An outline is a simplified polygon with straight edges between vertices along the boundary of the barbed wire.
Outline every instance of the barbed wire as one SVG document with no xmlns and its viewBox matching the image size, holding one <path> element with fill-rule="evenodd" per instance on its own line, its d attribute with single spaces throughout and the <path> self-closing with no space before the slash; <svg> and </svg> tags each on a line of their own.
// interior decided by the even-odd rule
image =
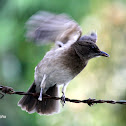
<svg viewBox="0 0 126 126">
<path fill-rule="evenodd" d="M 126 105 L 126 100 L 121 100 L 117 101 L 113 100 L 99 100 L 88 98 L 90 99 L 84 100 L 79 100 L 75 99 L 65 98 L 65 101 L 75 103 L 85 103 L 89 105 L 90 106 L 94 105 L 92 104 L 102 103 L 117 104 L 121 104 Z M 38 98 L 39 94 L 40 93 L 32 93 L 28 92 L 14 91 L 12 87 L 4 86 L 0 85 L 0 95 L 1 95 L 0 99 L 2 99 L 3 98 L 5 94 L 9 94 L 12 95 L 10 94 L 25 95 L 31 95 L 35 97 L 36 98 Z M 62 97 L 58 97 L 52 96 L 45 94 L 44 93 L 42 97 L 46 99 L 63 100 L 62 99 Z"/>
</svg>

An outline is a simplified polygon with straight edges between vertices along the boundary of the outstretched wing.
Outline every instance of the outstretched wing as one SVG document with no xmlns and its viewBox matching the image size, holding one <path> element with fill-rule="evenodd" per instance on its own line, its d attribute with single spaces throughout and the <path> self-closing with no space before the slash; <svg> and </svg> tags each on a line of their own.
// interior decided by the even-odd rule
<svg viewBox="0 0 126 126">
<path fill-rule="evenodd" d="M 60 14 L 58 15 L 51 13 L 43 11 L 40 11 L 35 14 L 27 21 L 26 26 L 27 29 L 26 36 L 27 39 L 34 42 L 38 44 L 42 44 L 52 42 L 56 42 L 58 41 L 63 43 L 64 44 L 68 42 L 74 42 L 78 40 L 80 38 L 81 34 L 81 29 L 79 25 L 73 20 L 68 16 L 64 14 Z"/>
</svg>

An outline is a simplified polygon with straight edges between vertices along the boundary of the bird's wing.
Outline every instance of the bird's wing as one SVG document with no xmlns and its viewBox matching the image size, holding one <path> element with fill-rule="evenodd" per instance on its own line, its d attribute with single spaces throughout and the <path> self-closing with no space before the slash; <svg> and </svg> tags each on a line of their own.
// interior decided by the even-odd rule
<svg viewBox="0 0 126 126">
<path fill-rule="evenodd" d="M 64 14 L 60 14 L 58 15 L 51 13 L 43 11 L 40 11 L 35 14 L 27 21 L 26 26 L 27 31 L 26 34 L 26 38 L 31 41 L 35 42 L 37 44 L 42 44 L 52 42 L 56 42 L 58 41 L 63 43 L 64 44 L 71 41 L 74 42 L 78 40 L 80 38 L 81 34 L 81 29 L 79 25 L 73 20 L 68 16 Z"/>
</svg>

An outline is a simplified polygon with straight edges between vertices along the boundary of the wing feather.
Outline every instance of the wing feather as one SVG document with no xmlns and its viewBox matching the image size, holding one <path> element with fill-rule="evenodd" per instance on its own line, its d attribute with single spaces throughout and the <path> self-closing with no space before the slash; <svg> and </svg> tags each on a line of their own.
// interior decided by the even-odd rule
<svg viewBox="0 0 126 126">
<path fill-rule="evenodd" d="M 27 21 L 26 26 L 27 29 L 26 36 L 29 41 L 32 41 L 36 43 L 41 44 L 52 42 L 56 42 L 59 41 L 63 43 L 63 44 L 67 43 L 71 41 L 74 42 L 78 40 L 80 38 L 81 34 L 81 29 L 79 25 L 73 20 L 68 16 L 64 14 L 60 14 L 58 15 L 51 13 L 43 11 L 40 11 L 35 14 Z"/>
</svg>

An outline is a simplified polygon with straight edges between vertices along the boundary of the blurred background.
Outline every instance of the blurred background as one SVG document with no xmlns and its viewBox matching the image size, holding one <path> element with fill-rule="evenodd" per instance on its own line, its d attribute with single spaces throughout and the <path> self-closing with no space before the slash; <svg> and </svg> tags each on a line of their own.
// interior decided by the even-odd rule
<svg viewBox="0 0 126 126">
<path fill-rule="evenodd" d="M 48 1 L 50 0 L 0 0 L 0 85 L 4 85 L 8 86 L 13 87 L 15 91 L 27 91 L 34 79 L 34 69 L 35 67 L 43 57 L 47 51 L 51 48 L 52 45 L 37 46 L 32 43 L 28 43 L 25 37 L 25 23 L 28 19 L 31 16 L 35 13 L 40 10 L 44 10 L 56 13 L 65 13 L 69 15 L 79 23 L 83 30 L 83 34 L 87 34 L 93 31 L 97 31 L 98 37 L 97 45 L 98 45 L 100 49 L 110 54 L 110 58 L 99 57 L 91 60 L 85 69 L 76 77 L 72 80 L 67 88 L 66 93 L 66 97 L 78 99 L 86 99 L 90 98 L 103 99 L 108 99 L 121 100 L 126 99 L 126 1 L 124 0 L 56 0 Z M 126 126 L 126 106 L 122 105 L 100 104 L 95 105 L 90 107 L 86 104 L 78 104 L 66 102 L 66 104 L 64 108 L 61 107 L 61 113 L 50 116 L 41 116 L 36 113 L 32 114 L 29 114 L 21 110 L 21 108 L 17 106 L 17 103 L 21 97 L 17 95 L 7 95 L 2 99 L 0 101 L 0 115 L 6 115 L 6 119 L 0 119 L 0 126 L 15 126 L 13 125 L 23 126 L 27 125 L 32 126 L 78 126 Z"/>
</svg>

